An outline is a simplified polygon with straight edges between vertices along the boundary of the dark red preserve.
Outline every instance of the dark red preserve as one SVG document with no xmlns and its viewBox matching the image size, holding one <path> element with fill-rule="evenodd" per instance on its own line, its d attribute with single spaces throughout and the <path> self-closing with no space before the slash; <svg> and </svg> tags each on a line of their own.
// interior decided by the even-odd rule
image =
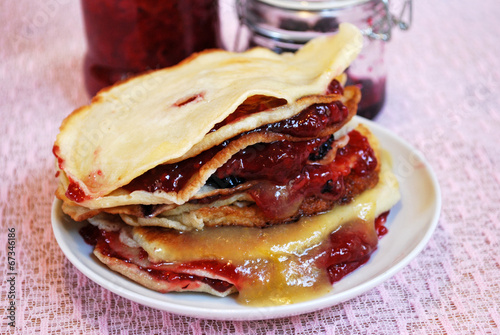
<svg viewBox="0 0 500 335">
<path fill-rule="evenodd" d="M 146 70 L 166 67 L 176 64 L 191 54 L 202 50 L 216 47 L 217 11 L 216 0 L 81 0 L 88 42 L 88 50 L 85 60 L 85 79 L 88 92 L 93 95 L 99 90 L 116 82 Z"/>
</svg>

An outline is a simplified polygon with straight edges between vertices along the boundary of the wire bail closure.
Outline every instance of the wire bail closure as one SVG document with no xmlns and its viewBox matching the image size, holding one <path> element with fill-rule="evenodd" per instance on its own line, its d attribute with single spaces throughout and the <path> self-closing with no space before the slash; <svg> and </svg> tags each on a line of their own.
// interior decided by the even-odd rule
<svg viewBox="0 0 500 335">
<path fill-rule="evenodd" d="M 389 5 L 391 0 L 382 0 L 384 8 L 386 14 L 383 20 L 374 23 L 368 28 L 362 31 L 363 34 L 368 37 L 375 40 L 390 41 L 392 34 L 392 30 L 393 26 L 398 26 L 400 30 L 404 31 L 408 30 L 411 26 L 412 22 L 413 12 L 412 0 L 405 0 L 399 13 L 398 16 L 391 14 Z"/>
</svg>

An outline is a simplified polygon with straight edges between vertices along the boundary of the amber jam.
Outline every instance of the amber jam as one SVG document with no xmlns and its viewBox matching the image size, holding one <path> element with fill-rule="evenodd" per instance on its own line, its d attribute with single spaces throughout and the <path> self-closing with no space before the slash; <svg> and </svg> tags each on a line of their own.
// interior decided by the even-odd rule
<svg viewBox="0 0 500 335">
<path fill-rule="evenodd" d="M 169 229 L 150 227 L 147 232 L 140 228 L 141 234 L 154 246 L 160 239 L 162 248 L 172 257 L 161 262 L 152 262 L 147 252 L 141 247 L 130 247 L 122 243 L 119 237 L 120 233 L 105 231 L 91 225 L 86 226 L 79 231 L 88 244 L 92 245 L 103 255 L 120 260 L 148 275 L 153 281 L 170 284 L 172 290 L 189 287 L 190 283 L 204 283 L 222 293 L 234 286 L 239 292 L 237 300 L 243 303 L 268 305 L 287 303 L 314 298 L 316 295 L 326 293 L 331 285 L 367 262 L 377 247 L 380 230 L 374 226 L 382 227 L 388 213 L 384 214 L 375 220 L 346 222 L 321 236 L 319 241 L 313 242 L 314 246 L 304 245 L 305 250 L 299 254 L 290 253 L 287 249 L 290 245 L 311 239 L 318 232 L 316 225 L 325 226 L 322 221 L 282 225 L 269 228 L 225 227 L 208 228 L 200 231 L 180 232 Z M 208 277 L 189 274 L 193 270 L 202 270 Z"/>
<path fill-rule="evenodd" d="M 161 68 L 176 64 L 194 52 L 216 47 L 217 12 L 215 0 L 168 0 L 164 1 L 152 0 L 81 0 L 88 43 L 88 50 L 84 65 L 87 90 L 92 95 L 102 88 L 145 70 Z"/>
</svg>

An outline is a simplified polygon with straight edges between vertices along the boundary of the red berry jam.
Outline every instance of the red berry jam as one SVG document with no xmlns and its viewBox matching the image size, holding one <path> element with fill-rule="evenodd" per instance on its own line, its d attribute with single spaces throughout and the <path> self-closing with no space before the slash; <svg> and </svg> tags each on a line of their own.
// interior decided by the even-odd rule
<svg viewBox="0 0 500 335">
<path fill-rule="evenodd" d="M 249 178 L 249 174 L 242 176 L 249 179 L 268 178 L 274 178 L 273 181 L 284 183 L 285 179 L 281 174 L 293 175 L 295 169 L 300 169 L 309 155 L 323 150 L 322 145 L 327 139 L 317 139 L 309 141 L 293 142 L 276 142 L 272 144 L 259 144 L 252 146 L 233 156 L 232 160 L 215 173 L 214 177 L 223 178 L 233 176 L 232 172 L 240 159 L 245 161 L 244 166 L 255 173 L 264 168 L 263 174 Z M 124 188 L 131 192 L 135 190 L 144 190 L 150 192 L 161 190 L 168 192 L 177 191 L 183 188 L 194 174 L 219 151 L 231 141 L 227 141 L 196 156 L 177 163 L 160 165 L 134 179 Z M 299 137 L 311 137 L 315 136 L 326 127 L 343 121 L 348 115 L 346 108 L 340 102 L 331 104 L 316 104 L 306 109 L 292 118 L 259 128 L 275 132 L 284 133 Z M 239 112 L 235 112 L 235 116 L 230 116 L 220 127 L 246 115 L 278 106 L 284 103 L 283 99 L 259 96 L 258 100 L 251 99 L 238 108 Z M 268 169 L 274 165 L 273 172 Z M 275 166 L 279 158 L 279 166 Z M 281 166 L 283 171 L 277 172 Z M 249 159 L 254 156 L 259 159 Z"/>
<path fill-rule="evenodd" d="M 216 291 L 223 292 L 230 288 L 233 285 L 225 281 L 199 276 L 173 271 L 171 268 L 166 270 L 162 264 L 151 263 L 145 250 L 140 247 L 130 247 L 122 243 L 119 237 L 120 231 L 108 231 L 102 230 L 90 224 L 88 224 L 80 229 L 79 233 L 87 244 L 94 246 L 103 254 L 109 257 L 115 258 L 126 262 L 138 266 L 139 270 L 147 272 L 150 276 L 158 281 L 165 281 L 170 283 L 183 285 L 195 281 L 207 284 Z M 179 267 L 179 270 L 186 269 L 202 269 L 208 272 L 217 274 L 226 278 L 236 278 L 235 268 L 229 264 L 225 264 L 210 260 L 201 260 L 188 263 Z"/>
<path fill-rule="evenodd" d="M 67 189 L 65 194 L 68 199 L 75 202 L 82 202 L 90 198 L 85 193 L 82 189 L 81 189 L 79 185 L 70 178 L 70 182 Z"/>
<path fill-rule="evenodd" d="M 348 113 L 347 107 L 339 101 L 328 104 L 315 104 L 310 106 L 294 117 L 278 122 L 260 127 L 260 129 L 301 137 L 310 137 L 317 136 L 319 131 L 338 122 L 342 121 L 347 117 Z M 287 104 L 287 100 L 268 96 L 256 95 L 250 97 L 223 121 L 215 125 L 211 131 L 215 131 L 223 126 L 237 121 L 254 113 L 260 112 Z M 331 94 L 342 95 L 344 91 L 342 86 L 338 81 L 334 79 L 330 83 L 325 94 Z"/>
<path fill-rule="evenodd" d="M 318 160 L 323 155 L 322 150 L 332 139 L 322 138 L 299 142 L 279 141 L 268 143 L 261 143 L 247 147 L 234 155 L 214 173 L 213 177 L 220 182 L 228 182 L 230 187 L 243 182 L 253 180 L 265 181 L 252 188 L 249 192 L 263 212 L 270 218 L 278 218 L 291 215 L 304 198 L 310 195 L 315 195 L 330 200 L 336 200 L 342 196 L 344 191 L 343 178 L 351 173 L 359 175 L 365 175 L 375 170 L 378 163 L 366 137 L 354 130 L 349 133 L 350 140 L 347 145 L 337 150 L 334 160 L 327 164 L 315 164 L 314 160 Z M 143 190 L 150 192 L 161 190 L 168 192 L 177 191 L 183 188 L 200 167 L 214 156 L 215 152 L 221 149 L 222 144 L 204 152 L 194 157 L 177 163 L 158 166 L 135 179 L 125 187 L 128 191 Z M 218 186 L 216 181 L 212 186 Z"/>
<path fill-rule="evenodd" d="M 355 85 L 359 87 L 361 91 L 362 98 L 358 106 L 357 114 L 363 117 L 370 119 L 374 119 L 378 115 L 385 103 L 386 91 L 386 82 L 385 77 L 378 80 L 379 81 L 374 81 L 370 79 L 355 78 L 349 75 L 347 84 L 351 85 Z"/>
<path fill-rule="evenodd" d="M 326 94 L 344 95 L 344 90 L 340 82 L 334 79 L 334 80 L 331 81 L 327 88 Z"/>
<path fill-rule="evenodd" d="M 87 89 L 92 96 L 102 88 L 110 85 L 117 81 L 146 70 L 166 67 L 176 64 L 194 52 L 216 47 L 217 9 L 215 0 L 171 0 L 167 1 L 147 0 L 82 0 L 82 5 L 88 42 L 88 51 L 85 61 L 85 72 Z"/>
<path fill-rule="evenodd" d="M 329 104 L 315 104 L 307 108 L 297 115 L 291 118 L 264 126 L 259 129 L 300 137 L 315 137 L 322 130 L 344 120 L 348 115 L 348 109 L 340 101 L 336 101 Z"/>
<path fill-rule="evenodd" d="M 388 230 L 386 226 L 385 228 L 386 221 L 387 223 L 387 218 L 389 214 L 389 211 L 387 211 L 376 218 L 375 223 L 375 229 L 379 238 L 381 238 L 388 233 Z"/>
<path fill-rule="evenodd" d="M 274 108 L 287 104 L 286 99 L 282 99 L 268 96 L 259 95 L 255 95 L 248 98 L 232 113 L 225 119 L 214 126 L 210 132 L 216 131 L 223 126 L 230 124 L 250 115 L 255 113 Z"/>
</svg>

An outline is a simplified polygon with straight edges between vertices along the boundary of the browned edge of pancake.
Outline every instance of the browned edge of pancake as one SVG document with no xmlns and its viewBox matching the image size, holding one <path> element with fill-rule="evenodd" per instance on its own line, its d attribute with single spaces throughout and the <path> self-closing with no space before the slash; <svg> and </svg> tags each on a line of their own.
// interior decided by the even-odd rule
<svg viewBox="0 0 500 335">
<path fill-rule="evenodd" d="M 180 281 L 176 282 L 158 279 L 149 274 L 148 272 L 136 265 L 127 261 L 112 257 L 101 252 L 99 248 L 95 248 L 93 253 L 100 261 L 112 270 L 117 272 L 147 288 L 161 293 L 174 292 L 185 292 L 189 291 L 194 292 L 204 292 L 215 296 L 224 297 L 230 294 L 237 292 L 237 289 L 233 286 L 222 292 L 217 291 L 207 284 L 197 280 L 193 280 L 188 282 L 184 281 Z M 204 276 L 211 278 L 211 274 L 207 272 Z"/>
</svg>

